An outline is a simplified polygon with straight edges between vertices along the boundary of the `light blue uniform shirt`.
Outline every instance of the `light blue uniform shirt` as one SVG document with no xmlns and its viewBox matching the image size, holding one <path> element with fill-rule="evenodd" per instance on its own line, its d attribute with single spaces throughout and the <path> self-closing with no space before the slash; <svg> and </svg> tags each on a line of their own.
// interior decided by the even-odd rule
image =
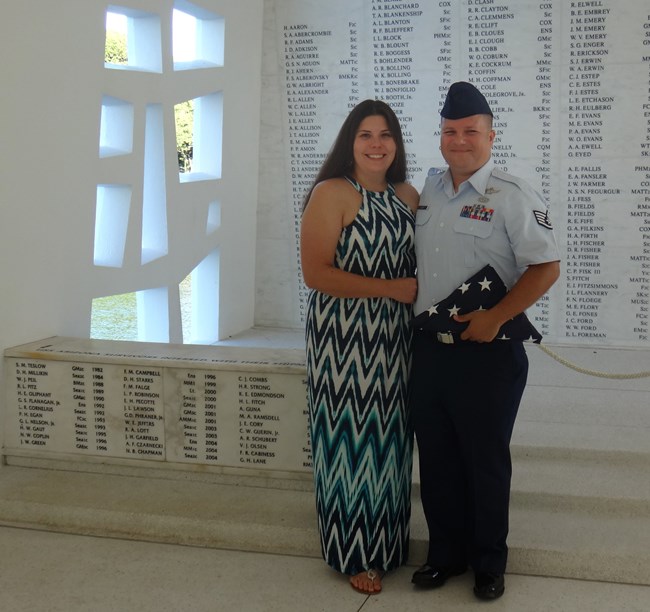
<svg viewBox="0 0 650 612">
<path fill-rule="evenodd" d="M 557 244 L 547 213 L 547 205 L 541 196 L 526 182 L 494 167 L 494 163 L 490 160 L 454 191 L 451 175 L 448 169 L 431 169 L 425 183 L 416 217 L 415 245 L 417 261 L 418 294 L 414 307 L 415 315 L 420 314 L 432 304 L 445 298 L 468 278 L 490 263 L 510 290 L 529 265 L 560 260 Z"/>
</svg>

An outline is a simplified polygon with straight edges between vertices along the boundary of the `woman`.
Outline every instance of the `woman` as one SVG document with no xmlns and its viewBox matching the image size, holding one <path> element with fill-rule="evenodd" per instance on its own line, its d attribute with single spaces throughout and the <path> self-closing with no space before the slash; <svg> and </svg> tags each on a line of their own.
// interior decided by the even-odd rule
<svg viewBox="0 0 650 612">
<path fill-rule="evenodd" d="M 408 325 L 417 291 L 413 242 L 415 213 L 420 196 L 407 182 L 405 152 L 399 122 L 390 107 L 381 101 L 365 100 L 350 112 L 306 199 L 301 228 L 301 256 L 304 281 L 311 290 L 308 301 L 306 335 L 310 427 L 318 519 L 323 557 L 331 567 L 349 576 L 353 587 L 365 593 L 380 592 L 383 573 L 405 563 L 408 553 L 412 441 L 407 415 L 407 386 L 411 334 Z"/>
</svg>

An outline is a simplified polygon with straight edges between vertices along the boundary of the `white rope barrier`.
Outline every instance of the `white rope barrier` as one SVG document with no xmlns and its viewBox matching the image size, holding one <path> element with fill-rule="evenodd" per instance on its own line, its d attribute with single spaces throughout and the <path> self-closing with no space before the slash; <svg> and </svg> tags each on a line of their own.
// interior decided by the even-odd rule
<svg viewBox="0 0 650 612">
<path fill-rule="evenodd" d="M 603 378 L 616 379 L 633 379 L 650 377 L 650 371 L 644 371 L 633 373 L 612 373 L 599 371 L 581 367 L 565 359 L 553 351 L 542 344 L 537 344 L 538 347 L 549 356 L 563 365 L 578 372 L 591 376 Z"/>
</svg>

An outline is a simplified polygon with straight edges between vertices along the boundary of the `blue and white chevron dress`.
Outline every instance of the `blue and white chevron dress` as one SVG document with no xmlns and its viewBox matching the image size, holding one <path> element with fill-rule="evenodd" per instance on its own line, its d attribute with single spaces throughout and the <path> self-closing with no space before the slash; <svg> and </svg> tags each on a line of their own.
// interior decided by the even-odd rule
<svg viewBox="0 0 650 612">
<path fill-rule="evenodd" d="M 403 564 L 408 555 L 412 458 L 412 436 L 407 410 L 407 385 L 410 361 L 410 330 L 411 306 L 386 298 L 338 298 L 313 290 L 309 295 L 306 328 L 309 416 L 318 521 L 323 556 L 328 565 L 341 572 L 352 575 L 371 568 L 388 571 Z M 335 264 L 338 268 L 364 276 L 380 278 L 415 277 L 414 216 L 408 206 L 398 199 L 391 184 L 385 192 L 370 192 L 348 178 L 364 197 L 356 219 L 343 230 L 337 246 Z"/>
</svg>

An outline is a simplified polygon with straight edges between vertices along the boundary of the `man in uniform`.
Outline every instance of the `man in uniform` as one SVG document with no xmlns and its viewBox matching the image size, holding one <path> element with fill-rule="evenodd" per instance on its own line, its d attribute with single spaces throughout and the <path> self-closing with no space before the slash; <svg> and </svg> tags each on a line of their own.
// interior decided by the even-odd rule
<svg viewBox="0 0 650 612">
<path fill-rule="evenodd" d="M 454 317 L 468 326 L 456 337 L 416 328 L 412 377 L 412 408 L 419 453 L 422 502 L 430 534 L 427 562 L 413 574 L 413 584 L 439 588 L 450 577 L 464 573 L 470 564 L 475 574 L 474 594 L 481 599 L 495 599 L 503 595 L 507 553 L 508 518 L 511 472 L 510 439 L 527 376 L 528 360 L 521 341 L 496 339 L 502 325 L 536 302 L 559 277 L 559 256 L 545 201 L 525 182 L 495 168 L 490 155 L 496 132 L 492 129 L 492 113 L 484 96 L 471 83 L 457 82 L 450 87 L 441 114 L 441 152 L 449 168 L 430 171 L 422 193 L 416 219 L 416 241 L 418 296 L 414 306 L 416 316 L 441 300 L 489 263 L 510 290 L 494 307 Z"/>
</svg>

